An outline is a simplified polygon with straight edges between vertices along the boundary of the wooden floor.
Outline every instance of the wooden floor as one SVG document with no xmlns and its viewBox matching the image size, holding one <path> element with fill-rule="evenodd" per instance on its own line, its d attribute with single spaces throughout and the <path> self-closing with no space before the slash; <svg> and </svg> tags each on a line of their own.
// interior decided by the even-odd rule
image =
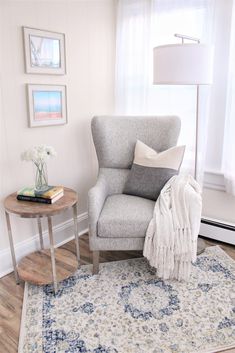
<svg viewBox="0 0 235 353">
<path fill-rule="evenodd" d="M 21 314 L 23 300 L 24 284 L 16 285 L 13 274 L 12 273 L 0 279 L 0 353 L 17 353 Z M 142 256 L 140 252 L 131 251 L 127 252 L 105 252 L 101 253 L 100 261 L 105 262 L 125 259 Z M 91 263 L 91 252 L 89 251 L 88 238 L 86 234 L 80 238 L 80 247 L 82 264 L 87 264 Z M 235 261 L 235 247 L 214 241 L 206 240 L 208 246 L 219 244 Z M 75 243 L 72 241 L 63 246 L 63 248 L 70 250 L 75 253 Z M 224 353 L 235 353 L 235 349 L 224 351 Z"/>
</svg>

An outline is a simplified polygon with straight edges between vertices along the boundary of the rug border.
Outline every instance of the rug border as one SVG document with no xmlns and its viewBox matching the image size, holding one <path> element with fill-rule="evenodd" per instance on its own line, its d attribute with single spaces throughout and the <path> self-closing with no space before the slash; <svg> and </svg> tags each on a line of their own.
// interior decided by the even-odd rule
<svg viewBox="0 0 235 353">
<path fill-rule="evenodd" d="M 23 322 L 25 321 L 27 308 L 28 298 L 28 282 L 25 282 L 24 290 L 23 303 L 21 316 L 20 327 L 19 337 L 18 348 L 18 353 L 24 353 L 23 351 L 23 347 L 25 332 L 25 326 Z M 235 348 L 235 341 L 232 345 L 222 346 L 214 348 L 209 348 L 208 350 L 196 351 L 190 352 L 193 353 L 209 353 L 222 352 L 229 349 Z M 216 247 L 221 253 L 225 254 L 227 258 L 228 258 L 233 262 L 235 263 L 235 260 L 229 255 L 218 245 L 213 245 L 206 248 L 212 248 Z M 144 258 L 145 257 L 137 257 L 139 258 L 134 258 L 121 260 L 113 261 L 109 261 L 102 263 L 100 263 L 101 267 L 105 264 L 133 260 Z M 88 267 L 92 265 L 93 264 L 86 264 L 82 266 L 86 266 Z"/>
<path fill-rule="evenodd" d="M 235 259 L 234 259 L 228 254 L 227 254 L 225 250 L 224 251 L 220 245 L 213 245 L 209 246 L 205 249 L 215 247 L 219 249 L 220 251 L 221 252 L 225 254 L 226 256 L 227 257 L 235 263 Z"/>
<path fill-rule="evenodd" d="M 189 353 L 224 353 L 222 352 L 226 350 L 233 349 L 235 346 L 235 342 L 234 344 L 226 346 L 227 347 L 221 346 L 217 348 L 207 350 L 199 351 L 195 351 Z M 232 351 L 231 353 L 233 353 Z"/>
<path fill-rule="evenodd" d="M 28 282 L 25 282 L 24 289 L 23 303 L 21 315 L 20 328 L 18 346 L 18 353 L 24 353 L 23 350 L 23 346 L 25 334 L 25 324 L 24 324 L 26 317 L 27 306 L 28 298 Z"/>
</svg>

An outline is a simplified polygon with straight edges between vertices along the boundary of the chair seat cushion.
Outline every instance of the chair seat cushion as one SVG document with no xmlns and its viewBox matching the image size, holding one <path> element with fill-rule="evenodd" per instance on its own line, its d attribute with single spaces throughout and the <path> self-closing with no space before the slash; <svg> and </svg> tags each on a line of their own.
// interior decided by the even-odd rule
<svg viewBox="0 0 235 353">
<path fill-rule="evenodd" d="M 147 228 L 150 221 L 153 216 L 153 212 L 155 204 L 155 202 L 150 200 L 135 196 L 120 194 L 116 194 L 108 197 L 106 200 L 99 219 L 98 224 L 98 236 L 101 237 L 112 238 L 141 237 L 145 237 Z"/>
</svg>

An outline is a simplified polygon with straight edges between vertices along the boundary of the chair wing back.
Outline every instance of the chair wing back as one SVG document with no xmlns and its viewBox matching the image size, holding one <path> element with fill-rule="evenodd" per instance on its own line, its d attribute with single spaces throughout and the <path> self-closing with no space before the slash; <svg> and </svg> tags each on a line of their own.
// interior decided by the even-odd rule
<svg viewBox="0 0 235 353">
<path fill-rule="evenodd" d="M 136 117 L 130 116 L 95 116 L 92 120 L 91 126 L 93 138 L 100 168 L 130 168 L 133 161 L 135 145 L 137 140 L 138 139 L 157 151 L 160 152 L 176 145 L 180 129 L 180 119 L 175 116 L 140 116 Z"/>
</svg>

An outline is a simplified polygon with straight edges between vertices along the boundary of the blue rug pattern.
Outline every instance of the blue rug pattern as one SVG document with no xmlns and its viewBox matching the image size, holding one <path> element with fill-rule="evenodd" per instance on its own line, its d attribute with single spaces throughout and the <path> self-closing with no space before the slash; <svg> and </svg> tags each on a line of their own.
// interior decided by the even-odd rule
<svg viewBox="0 0 235 353">
<path fill-rule="evenodd" d="M 26 284 L 19 351 L 21 353 L 146 353 L 172 353 L 215 352 L 223 349 L 235 347 L 235 262 L 218 246 L 208 248 L 198 257 L 193 269 L 189 283 L 173 281 L 164 281 L 156 277 L 154 269 L 149 266 L 147 261 L 143 258 L 113 262 L 102 264 L 99 275 L 91 276 L 91 265 L 82 266 L 74 276 L 60 283 L 58 293 L 54 296 L 51 285 L 40 287 Z"/>
</svg>

